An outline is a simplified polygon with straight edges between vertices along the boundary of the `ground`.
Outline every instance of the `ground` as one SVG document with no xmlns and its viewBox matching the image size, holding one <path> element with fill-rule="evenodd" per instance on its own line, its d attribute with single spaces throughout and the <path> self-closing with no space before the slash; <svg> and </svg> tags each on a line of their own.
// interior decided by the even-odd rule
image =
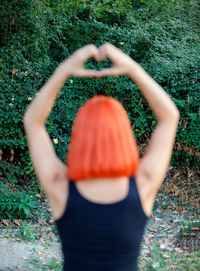
<svg viewBox="0 0 200 271">
<path fill-rule="evenodd" d="M 196 239 L 196 243 L 194 242 L 192 248 L 191 243 L 192 242 L 184 244 L 178 241 L 177 235 L 182 227 L 183 223 L 186 223 L 187 220 L 193 221 L 198 221 L 194 216 L 189 215 L 187 211 L 183 212 L 174 211 L 170 212 L 168 211 L 164 212 L 158 208 L 157 211 L 148 221 L 146 226 L 143 240 L 141 246 L 141 250 L 139 264 L 141 270 L 197 270 L 197 264 L 200 260 L 200 252 L 199 248 L 200 240 L 199 230 Z M 32 241 L 24 240 L 25 238 L 19 235 L 19 230 L 17 226 L 13 225 L 9 227 L 1 227 L 2 232 L 0 240 L 0 255 L 1 271 L 13 270 L 61 270 L 62 258 L 61 246 L 57 234 L 55 234 L 55 225 L 53 220 L 49 221 L 41 221 L 37 224 L 27 223 L 24 225 L 24 229 L 28 228 L 32 235 L 28 236 L 27 239 L 32 239 Z M 192 257 L 192 265 L 191 269 L 185 269 L 180 266 L 178 267 L 176 262 L 174 262 L 174 269 L 171 266 L 170 260 L 172 253 L 180 262 L 180 255 Z M 194 251 L 198 249 L 196 256 Z M 161 268 L 164 264 L 164 269 Z M 168 264 L 169 269 L 166 269 Z M 40 236 L 39 240 L 36 239 Z"/>
</svg>

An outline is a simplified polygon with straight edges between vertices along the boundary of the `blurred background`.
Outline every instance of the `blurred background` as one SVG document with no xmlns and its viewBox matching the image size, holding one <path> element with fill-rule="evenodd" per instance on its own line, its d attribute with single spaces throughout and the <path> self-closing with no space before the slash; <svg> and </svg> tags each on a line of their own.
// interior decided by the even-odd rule
<svg viewBox="0 0 200 271">
<path fill-rule="evenodd" d="M 23 115 L 28 105 L 59 64 L 77 49 L 87 44 L 92 43 L 98 47 L 105 42 L 110 42 L 121 49 L 139 63 L 164 89 L 176 104 L 180 113 L 180 119 L 170 166 L 164 182 L 156 198 L 152 218 L 156 222 L 155 218 L 161 219 L 165 216 L 174 214 L 171 225 L 175 225 L 176 218 L 179 223 L 179 230 L 173 244 L 178 255 L 173 261 L 174 267 L 183 269 L 166 269 L 172 267 L 172 256 L 163 252 L 160 244 L 155 240 L 156 246 L 150 248 L 157 262 L 152 261 L 152 254 L 140 260 L 141 270 L 198 270 L 197 264 L 200 258 L 199 243 L 200 221 L 199 223 L 200 205 L 199 179 L 200 175 L 200 93 L 200 2 L 196 0 L 120 0 L 116 1 L 106 0 L 99 1 L 95 0 L 71 1 L 57 0 L 53 1 L 49 0 L 0 0 L 0 29 L 0 215 L 0 222 L 1 240 L 9 239 L 33 242 L 41 240 L 44 235 L 41 231 L 41 226 L 51 225 L 48 233 L 59 239 L 44 192 L 34 174 L 28 149 L 23 126 Z M 99 80 L 84 78 L 70 78 L 65 84 L 58 98 L 47 122 L 46 128 L 50 135 L 58 156 L 65 162 L 70 137 L 72 124 L 76 114 L 81 105 L 94 95 L 100 94 L 112 96 L 120 101 L 127 110 L 138 145 L 141 158 L 144 153 L 152 132 L 158 121 L 135 84 L 126 76 L 104 78 Z M 100 69 L 112 66 L 111 62 L 107 59 L 105 63 L 97 63 L 92 59 L 85 64 L 86 68 Z M 55 259 L 51 264 L 52 270 L 60 270 Z M 35 270 L 49 270 L 44 268 Z"/>
</svg>

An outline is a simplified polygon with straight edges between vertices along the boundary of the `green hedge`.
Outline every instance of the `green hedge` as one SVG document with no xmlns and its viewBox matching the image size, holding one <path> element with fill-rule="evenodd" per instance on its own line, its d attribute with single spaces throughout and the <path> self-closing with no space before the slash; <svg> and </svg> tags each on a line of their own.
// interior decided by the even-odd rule
<svg viewBox="0 0 200 271">
<path fill-rule="evenodd" d="M 106 42 L 112 43 L 128 54 L 143 66 L 146 71 L 160 84 L 175 102 L 180 112 L 181 117 L 176 138 L 177 146 L 174 150 L 171 162 L 172 165 L 181 165 L 186 166 L 199 165 L 199 148 L 200 144 L 199 117 L 200 58 L 199 49 L 199 14 L 196 9 L 200 7 L 198 0 L 184 1 L 118 1 L 53 1 L 25 0 L 21 1 L 9 0 L 9 6 L 7 1 L 3 0 L 2 5 L 0 33 L 0 71 L 0 148 L 2 152 L 2 158 L 0 162 L 0 176 L 4 182 L 23 184 L 24 179 L 29 183 L 35 178 L 33 172 L 22 122 L 24 113 L 31 100 L 47 80 L 59 63 L 77 49 L 89 43 L 99 46 Z M 88 99 L 97 94 L 101 94 L 113 96 L 123 104 L 129 115 L 138 144 L 146 142 L 149 138 L 156 124 L 156 119 L 137 87 L 127 76 L 105 78 L 100 80 L 73 78 L 67 81 L 63 88 L 47 123 L 47 129 L 52 139 L 57 138 L 59 143 L 54 145 L 61 160 L 65 161 L 73 120 L 80 106 Z M 98 64 L 93 60 L 86 62 L 86 67 L 91 68 L 109 67 L 111 64 L 108 59 L 104 64 Z M 9 152 L 14 149 L 13 159 Z"/>
</svg>

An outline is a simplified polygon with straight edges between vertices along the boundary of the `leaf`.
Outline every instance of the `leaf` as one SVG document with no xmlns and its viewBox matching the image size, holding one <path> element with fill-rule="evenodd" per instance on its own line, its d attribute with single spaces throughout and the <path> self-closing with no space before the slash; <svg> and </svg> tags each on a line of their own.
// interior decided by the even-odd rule
<svg viewBox="0 0 200 271">
<path fill-rule="evenodd" d="M 175 250 L 176 252 L 181 253 L 182 253 L 182 250 L 178 247 L 176 247 Z"/>
<path fill-rule="evenodd" d="M 4 220 L 6 219 L 2 220 L 2 223 L 6 226 L 8 227 L 9 225 L 9 219 Z"/>
<path fill-rule="evenodd" d="M 19 70 L 15 68 L 12 70 L 12 74 L 17 74 L 15 73 Z"/>
<path fill-rule="evenodd" d="M 25 214 L 28 216 L 30 215 L 30 210 L 27 208 L 25 208 L 23 209 Z"/>
<path fill-rule="evenodd" d="M 39 251 L 39 252 L 40 255 L 47 254 L 51 253 L 42 249 Z"/>
<path fill-rule="evenodd" d="M 15 219 L 14 222 L 15 225 L 20 226 L 21 225 L 20 222 L 21 224 L 21 219 Z"/>
<path fill-rule="evenodd" d="M 168 258 L 170 258 L 170 256 L 166 254 L 163 254 L 163 257 Z"/>
</svg>

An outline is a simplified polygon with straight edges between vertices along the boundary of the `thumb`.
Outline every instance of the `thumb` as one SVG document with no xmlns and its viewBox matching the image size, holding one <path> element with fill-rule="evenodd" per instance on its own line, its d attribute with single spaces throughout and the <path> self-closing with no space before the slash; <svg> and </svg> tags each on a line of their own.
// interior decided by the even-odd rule
<svg viewBox="0 0 200 271">
<path fill-rule="evenodd" d="M 79 74 L 79 77 L 90 77 L 99 78 L 99 74 L 98 71 L 90 69 L 82 69 Z"/>
<path fill-rule="evenodd" d="M 108 76 L 117 76 L 121 74 L 120 69 L 116 67 L 110 67 L 112 68 L 107 68 L 100 71 L 99 70 L 97 76 L 101 77 Z"/>
</svg>

